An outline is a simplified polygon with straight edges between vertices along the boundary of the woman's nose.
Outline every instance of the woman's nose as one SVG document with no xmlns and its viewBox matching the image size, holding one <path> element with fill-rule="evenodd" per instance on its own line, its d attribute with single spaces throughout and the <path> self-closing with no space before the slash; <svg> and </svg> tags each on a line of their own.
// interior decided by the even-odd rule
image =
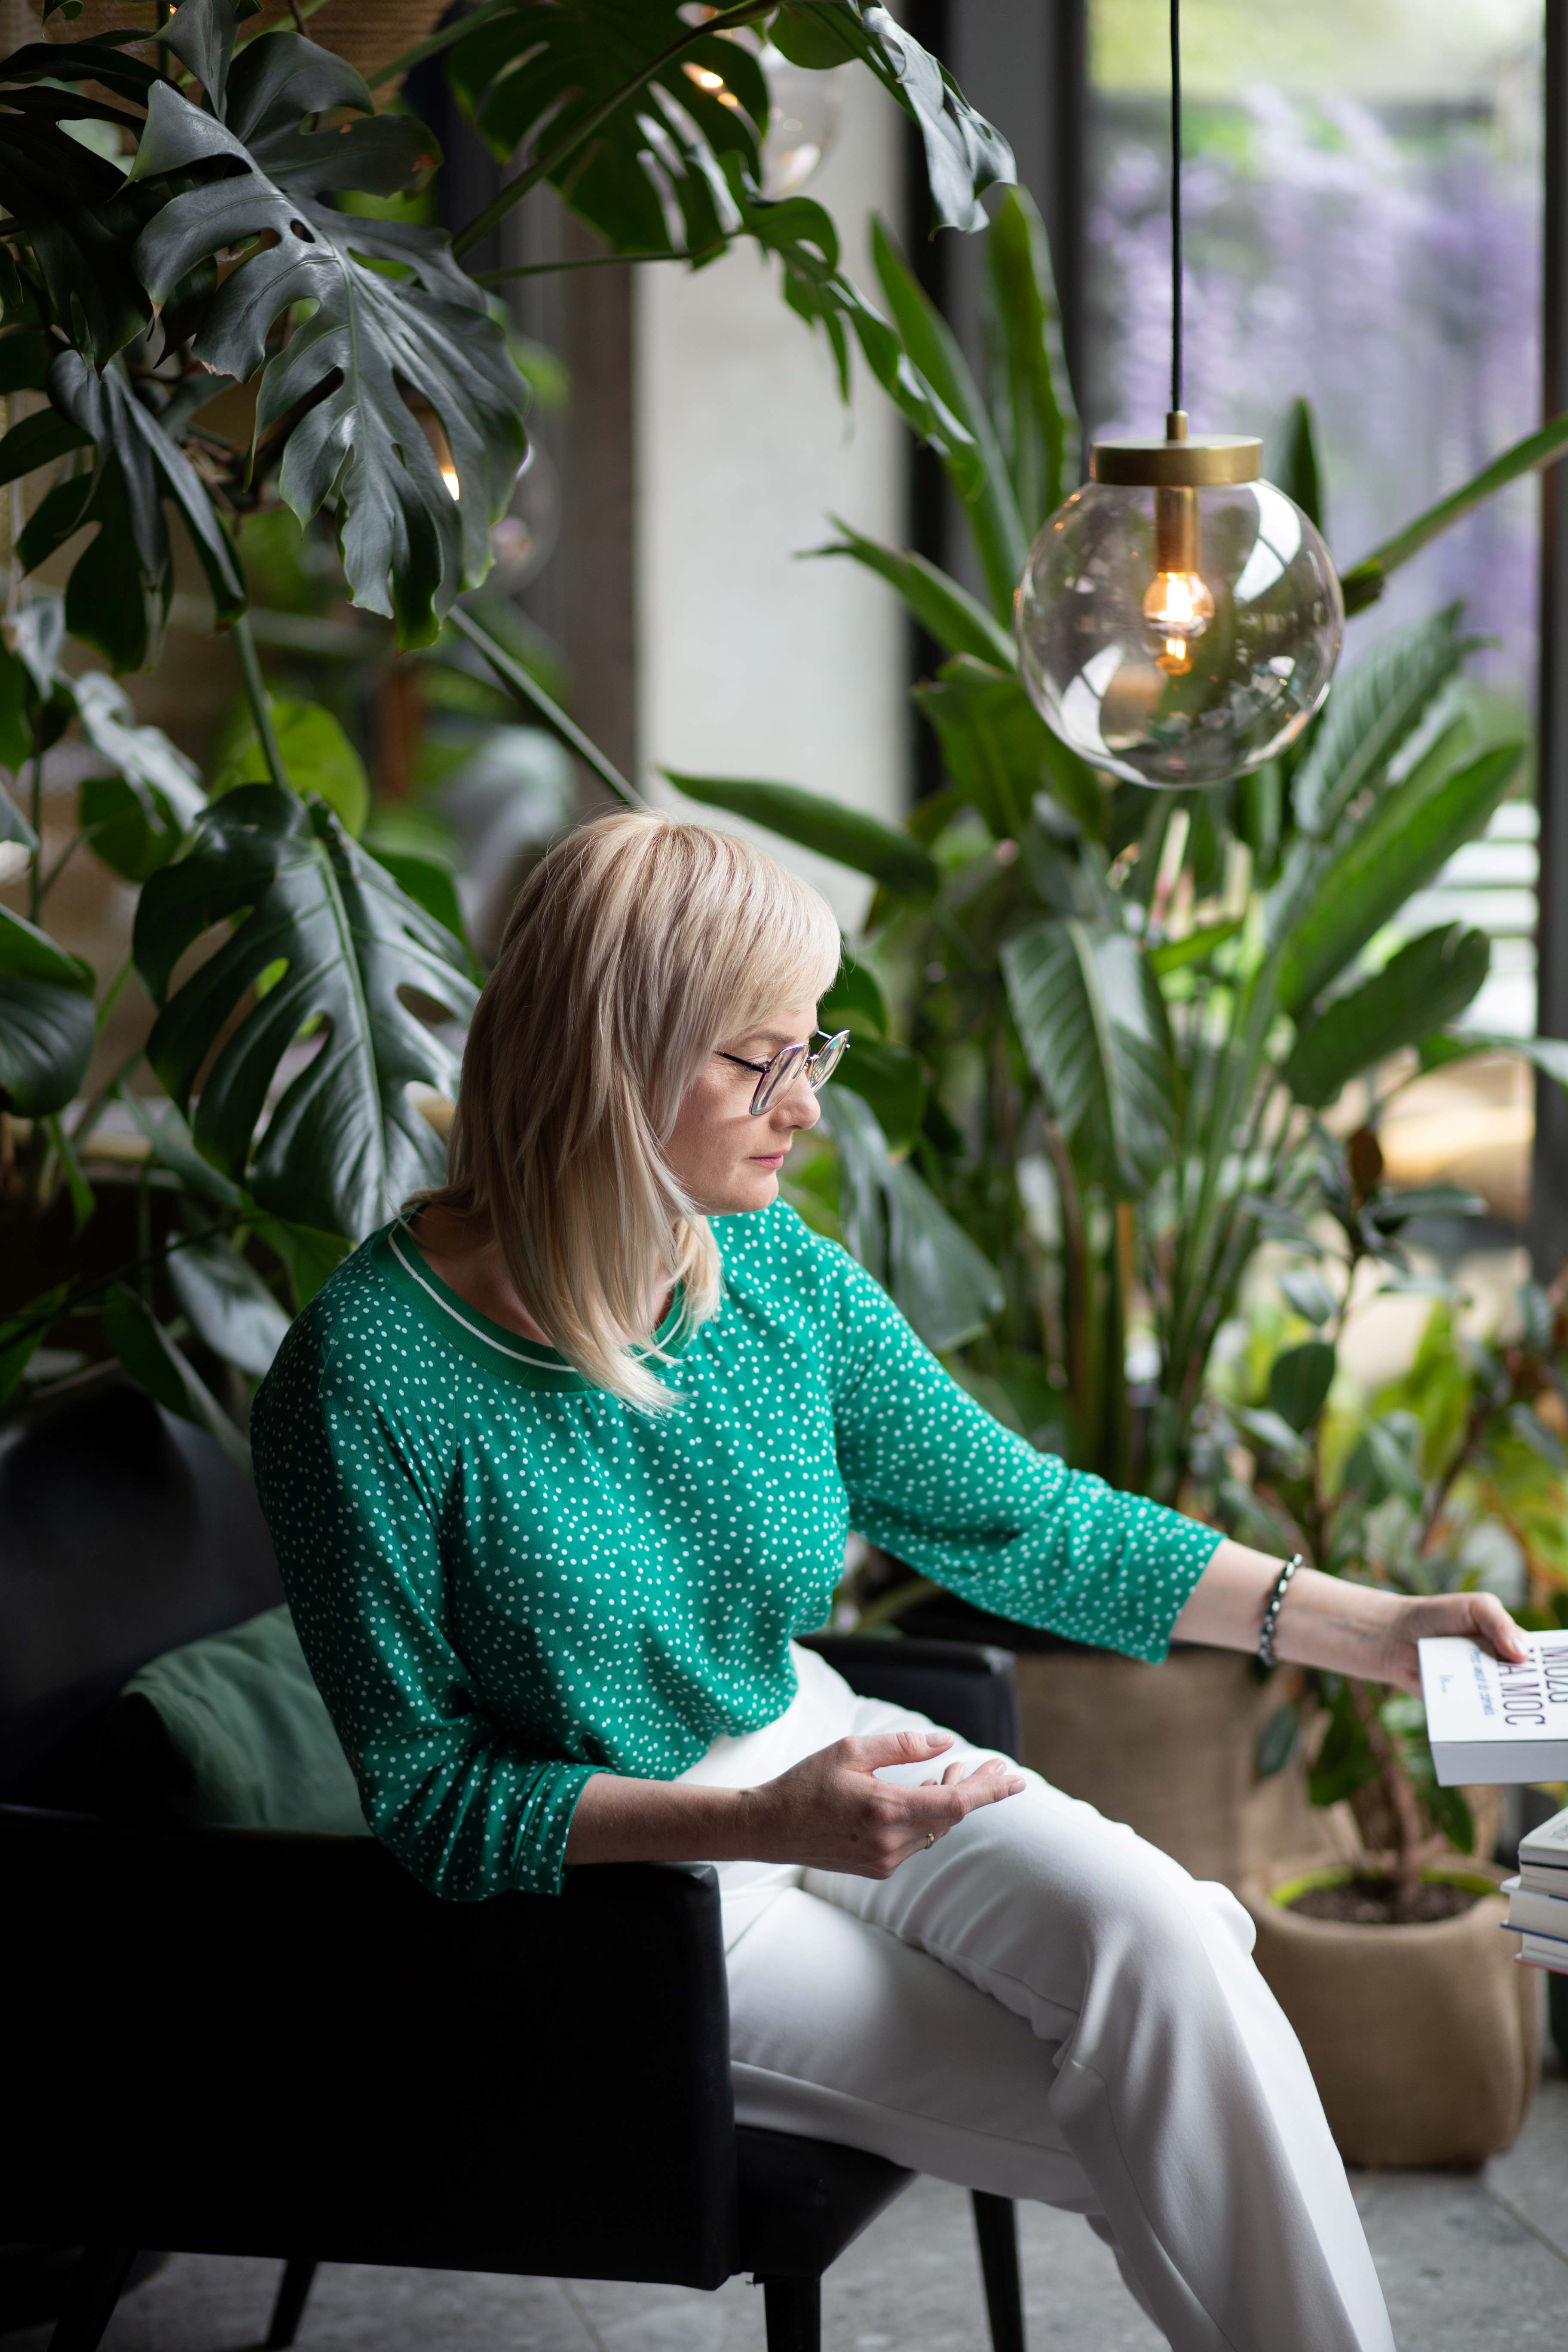
<svg viewBox="0 0 1568 2352">
<path fill-rule="evenodd" d="M 819 1098 L 802 1074 L 774 1107 L 783 1116 L 786 1126 L 793 1130 L 807 1129 L 816 1123 L 821 1115 Z"/>
</svg>

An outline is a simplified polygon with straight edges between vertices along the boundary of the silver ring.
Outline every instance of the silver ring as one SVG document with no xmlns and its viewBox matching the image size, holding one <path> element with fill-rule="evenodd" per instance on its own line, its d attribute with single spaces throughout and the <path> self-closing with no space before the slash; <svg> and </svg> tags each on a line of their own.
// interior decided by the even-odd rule
<svg viewBox="0 0 1568 2352">
<path fill-rule="evenodd" d="M 935 1841 L 934 1832 L 928 1832 L 924 1841 L 926 1848 L 933 1847 Z"/>
</svg>

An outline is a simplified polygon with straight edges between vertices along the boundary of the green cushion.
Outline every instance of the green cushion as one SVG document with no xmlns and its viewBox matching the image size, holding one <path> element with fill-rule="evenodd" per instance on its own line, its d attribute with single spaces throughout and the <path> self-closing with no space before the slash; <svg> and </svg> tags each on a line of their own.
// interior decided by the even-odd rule
<svg viewBox="0 0 1568 2352">
<path fill-rule="evenodd" d="M 130 1680 L 106 1718 L 100 1755 L 105 1807 L 120 1818 L 174 1817 L 192 1825 L 367 1835 L 353 1776 L 310 1672 L 287 1608 L 280 1605 L 221 1635 L 206 1637 L 157 1657 Z"/>
</svg>

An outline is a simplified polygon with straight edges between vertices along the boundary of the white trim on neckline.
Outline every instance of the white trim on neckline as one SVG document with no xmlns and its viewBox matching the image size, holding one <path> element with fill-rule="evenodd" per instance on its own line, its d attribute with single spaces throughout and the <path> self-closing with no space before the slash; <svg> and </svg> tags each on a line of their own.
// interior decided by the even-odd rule
<svg viewBox="0 0 1568 2352">
<path fill-rule="evenodd" d="M 388 1244 L 398 1263 L 415 1282 L 430 1296 L 437 1305 L 462 1328 L 500 1353 L 532 1368 L 556 1373 L 573 1374 L 574 1369 L 560 1359 L 542 1357 L 510 1346 L 461 1314 L 407 1258 L 398 1247 L 395 1236 L 397 1227 L 395 1223 L 386 1229 Z"/>
</svg>

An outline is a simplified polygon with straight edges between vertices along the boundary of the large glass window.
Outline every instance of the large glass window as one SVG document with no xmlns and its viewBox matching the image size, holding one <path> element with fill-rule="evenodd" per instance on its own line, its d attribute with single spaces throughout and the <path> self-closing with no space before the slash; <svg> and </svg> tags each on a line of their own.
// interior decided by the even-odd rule
<svg viewBox="0 0 1568 2352">
<path fill-rule="evenodd" d="M 1342 570 L 1540 422 L 1542 125 L 1542 0 L 1184 0 L 1186 404 L 1195 430 L 1252 430 L 1274 444 L 1298 395 L 1310 401 L 1321 430 L 1330 543 Z M 1097 430 L 1157 432 L 1169 401 L 1168 15 L 1163 0 L 1089 0 L 1084 404 Z M 1483 718 L 1509 732 L 1530 730 L 1537 658 L 1538 487 L 1529 478 L 1480 509 L 1395 575 L 1382 603 L 1352 625 L 1349 658 L 1385 630 L 1457 600 L 1488 646 L 1471 667 Z M 1458 918 L 1492 934 L 1492 973 L 1466 1022 L 1480 1031 L 1527 1036 L 1536 1028 L 1536 811 L 1528 782 L 1397 927 L 1408 934 Z M 1521 1187 L 1531 1115 L 1528 1076 L 1510 1063 L 1490 1074 L 1506 1092 Z"/>
<path fill-rule="evenodd" d="M 1298 394 L 1315 406 L 1325 452 L 1331 545 L 1342 568 L 1539 421 L 1541 276 L 1541 0 L 1184 0 L 1187 404 L 1195 429 L 1276 432 Z M 1100 429 L 1158 430 L 1168 401 L 1167 53 L 1162 0 L 1091 0 L 1088 409 Z M 1449 599 L 1463 599 L 1474 626 L 1499 640 L 1481 666 L 1490 688 L 1523 709 L 1533 691 L 1537 496 L 1530 482 L 1486 506 L 1395 579 L 1380 611 L 1356 625 L 1356 642 Z"/>
</svg>

